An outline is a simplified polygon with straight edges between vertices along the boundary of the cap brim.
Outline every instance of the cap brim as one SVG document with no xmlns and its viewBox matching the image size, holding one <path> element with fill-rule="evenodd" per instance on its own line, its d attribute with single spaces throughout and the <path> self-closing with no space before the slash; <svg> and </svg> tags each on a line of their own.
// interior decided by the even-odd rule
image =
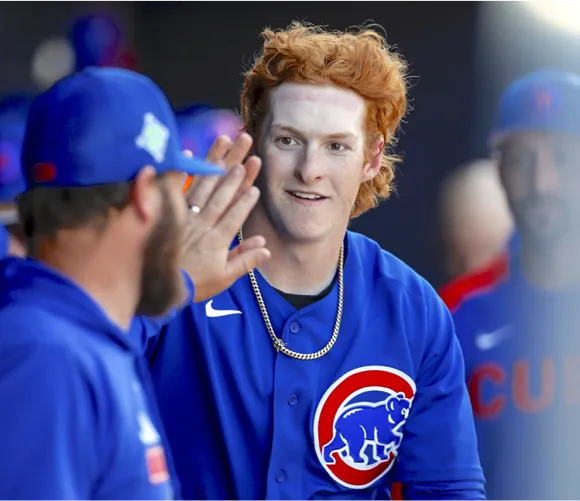
<svg viewBox="0 0 580 501">
<path fill-rule="evenodd" d="M 190 157 L 184 154 L 180 156 L 178 163 L 175 167 L 178 170 L 192 176 L 209 175 L 222 175 L 226 172 L 225 169 L 219 166 L 194 157 Z"/>
</svg>

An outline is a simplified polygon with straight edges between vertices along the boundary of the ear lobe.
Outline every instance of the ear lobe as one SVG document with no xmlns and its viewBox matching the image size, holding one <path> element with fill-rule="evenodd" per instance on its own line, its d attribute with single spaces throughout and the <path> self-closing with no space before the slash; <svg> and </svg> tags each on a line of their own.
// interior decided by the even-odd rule
<svg viewBox="0 0 580 501">
<path fill-rule="evenodd" d="M 154 219 L 158 211 L 159 203 L 159 196 L 156 173 L 155 169 L 151 166 L 147 166 L 139 171 L 133 183 L 133 187 L 131 193 L 131 201 L 139 218 L 144 221 L 148 221 Z"/>
<path fill-rule="evenodd" d="M 372 156 L 369 161 L 365 165 L 363 171 L 362 182 L 370 181 L 379 174 L 382 164 L 382 155 L 384 148 L 385 143 L 382 136 L 377 138 L 375 142 L 375 146 L 372 152 Z"/>
</svg>

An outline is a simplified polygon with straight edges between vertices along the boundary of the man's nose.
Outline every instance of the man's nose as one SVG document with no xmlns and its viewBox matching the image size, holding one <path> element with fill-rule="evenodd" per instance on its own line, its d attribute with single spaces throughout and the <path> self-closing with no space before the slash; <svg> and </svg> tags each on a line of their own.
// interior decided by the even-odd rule
<svg viewBox="0 0 580 501">
<path fill-rule="evenodd" d="M 306 185 L 309 185 L 314 183 L 321 179 L 323 171 L 323 167 L 320 154 L 314 146 L 309 146 L 305 151 L 301 160 L 296 167 L 295 172 L 296 178 Z"/>
<path fill-rule="evenodd" d="M 558 167 L 555 159 L 552 153 L 547 150 L 541 150 L 538 154 L 532 182 L 533 182 L 533 187 L 537 193 L 542 193 L 549 194 L 555 192 L 559 187 L 559 182 Z"/>
</svg>

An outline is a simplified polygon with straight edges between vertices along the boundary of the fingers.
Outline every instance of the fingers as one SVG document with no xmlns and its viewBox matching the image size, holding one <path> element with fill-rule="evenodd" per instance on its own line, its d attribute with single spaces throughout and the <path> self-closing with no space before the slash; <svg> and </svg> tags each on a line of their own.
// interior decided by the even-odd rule
<svg viewBox="0 0 580 501">
<path fill-rule="evenodd" d="M 230 252 L 228 256 L 228 260 L 234 259 L 238 255 L 251 250 L 256 249 L 264 248 L 266 242 L 264 237 L 260 236 L 255 236 L 243 241 L 240 245 L 238 245 Z"/>
<path fill-rule="evenodd" d="M 252 137 L 246 133 L 241 133 L 233 144 L 230 138 L 224 135 L 220 136 L 215 140 L 206 156 L 206 161 L 214 163 L 219 163 L 223 165 L 228 169 L 235 165 L 243 164 L 251 149 L 253 142 Z"/>
<path fill-rule="evenodd" d="M 226 272 L 232 282 L 243 276 L 251 270 L 257 267 L 271 257 L 271 254 L 269 250 L 265 248 L 259 248 L 255 249 L 250 249 L 239 253 L 228 261 L 226 268 Z"/>
<path fill-rule="evenodd" d="M 186 191 L 185 196 L 186 200 L 189 205 L 196 205 L 200 207 L 204 207 L 211 194 L 220 180 L 221 175 L 214 175 L 210 176 L 197 176 Z M 222 135 L 217 138 L 213 143 L 205 159 L 207 161 L 214 164 L 223 165 L 223 158 L 234 144 L 228 136 Z"/>
<path fill-rule="evenodd" d="M 224 214 L 232 203 L 239 191 L 245 176 L 245 171 L 243 167 L 239 165 L 234 167 L 228 172 L 212 194 L 199 216 L 209 228 L 214 226 Z"/>
<path fill-rule="evenodd" d="M 235 165 L 242 165 L 249 153 L 253 143 L 253 141 L 250 135 L 246 133 L 242 133 L 233 144 L 223 159 L 226 168 L 230 168 Z"/>
<path fill-rule="evenodd" d="M 249 189 L 254 183 L 259 173 L 261 168 L 262 162 L 260 158 L 256 156 L 253 156 L 248 159 L 244 165 L 245 173 L 245 177 L 238 192 L 232 201 L 232 204 Z"/>
<path fill-rule="evenodd" d="M 224 166 L 228 170 L 237 165 L 242 165 L 250 150 L 253 143 L 251 136 L 247 133 L 243 133 L 233 142 L 226 136 L 219 136 L 214 142 L 207 155 L 205 160 Z M 222 176 L 198 176 L 190 188 L 185 195 L 187 201 L 189 205 L 196 205 L 202 208 L 206 207 L 214 191 L 222 179 Z M 249 164 L 252 169 L 250 180 L 247 184 L 249 187 L 255 179 L 255 175 L 259 172 L 259 165 L 256 172 L 256 159 Z"/>
<path fill-rule="evenodd" d="M 231 235 L 231 239 L 235 236 L 238 230 L 243 224 L 258 201 L 260 193 L 258 187 L 252 186 L 251 188 L 242 193 L 242 194 L 228 209 L 215 226 L 216 234 L 223 235 Z"/>
<path fill-rule="evenodd" d="M 242 190 L 246 190 L 250 188 L 254 183 L 261 169 L 262 161 L 259 157 L 255 156 L 251 156 L 246 162 L 244 166 L 246 173 L 243 185 L 242 186 Z"/>
<path fill-rule="evenodd" d="M 229 137 L 225 135 L 221 135 L 216 138 L 206 156 L 205 160 L 211 163 L 221 163 L 221 162 L 231 147 L 233 143 Z"/>
</svg>

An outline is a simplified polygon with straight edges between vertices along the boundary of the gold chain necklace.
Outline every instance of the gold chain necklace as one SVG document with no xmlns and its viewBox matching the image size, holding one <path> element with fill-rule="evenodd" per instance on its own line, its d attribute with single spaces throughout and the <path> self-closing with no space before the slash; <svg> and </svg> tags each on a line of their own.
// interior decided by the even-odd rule
<svg viewBox="0 0 580 501">
<path fill-rule="evenodd" d="M 316 352 L 306 354 L 293 351 L 287 348 L 285 343 L 281 339 L 277 337 L 272 326 L 260 289 L 253 270 L 248 271 L 249 278 L 266 327 L 275 349 L 279 352 L 296 359 L 303 360 L 314 360 L 320 358 L 328 353 L 335 343 L 338 336 L 341 323 L 343 304 L 343 293 L 344 287 L 343 278 L 344 256 L 344 244 L 340 248 L 338 270 L 338 302 L 336 319 L 332 335 L 328 343 L 320 350 Z M 244 241 L 242 229 L 238 230 L 238 237 L 240 244 Z"/>
</svg>

